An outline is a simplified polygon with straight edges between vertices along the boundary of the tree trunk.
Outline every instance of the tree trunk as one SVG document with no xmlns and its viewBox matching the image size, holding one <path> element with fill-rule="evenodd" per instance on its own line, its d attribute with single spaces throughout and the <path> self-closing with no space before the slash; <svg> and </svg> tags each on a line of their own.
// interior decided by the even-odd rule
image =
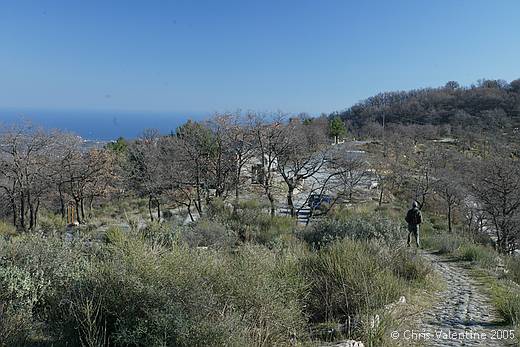
<svg viewBox="0 0 520 347">
<path fill-rule="evenodd" d="M 470 234 L 473 230 L 472 228 L 473 226 L 473 221 L 474 215 L 473 217 L 473 212 L 471 210 L 467 213 L 469 213 L 469 216 L 466 216 L 467 220 L 467 225 L 468 231 Z"/>
<path fill-rule="evenodd" d="M 448 230 L 451 234 L 452 230 L 452 219 L 451 217 L 452 213 L 452 209 L 451 204 L 448 204 L 447 218 L 448 224 Z"/>
<path fill-rule="evenodd" d="M 29 214 L 29 230 L 33 230 L 33 229 L 35 225 L 34 220 L 34 208 L 33 204 L 30 200 L 30 198 L 28 198 Z"/>
<path fill-rule="evenodd" d="M 59 184 L 58 187 L 59 196 L 60 204 L 60 210 L 62 218 L 63 219 L 65 219 L 66 215 L 65 206 L 63 195 L 63 193 L 61 189 L 61 184 Z"/>
<path fill-rule="evenodd" d="M 237 166 L 235 180 L 235 202 L 233 208 L 233 212 L 236 212 L 237 207 L 238 209 L 240 190 L 240 177 L 242 166 L 240 165 L 241 161 L 241 155 L 239 155 L 237 161 L 239 163 Z"/>
<path fill-rule="evenodd" d="M 275 215 L 275 201 L 273 195 L 269 192 L 267 195 L 268 199 L 270 203 L 270 213 L 271 217 L 274 217 Z"/>
<path fill-rule="evenodd" d="M 236 212 L 237 208 L 238 210 L 239 200 L 239 188 L 237 187 L 235 187 L 235 201 L 233 205 L 233 212 Z"/>
<path fill-rule="evenodd" d="M 155 199 L 157 211 L 157 218 L 160 223 L 161 216 L 161 212 L 160 203 L 158 199 Z"/>
<path fill-rule="evenodd" d="M 200 187 L 200 169 L 198 163 L 197 164 L 196 183 L 196 189 L 197 201 L 195 205 L 198 211 L 200 217 L 202 214 L 202 201 Z"/>
<path fill-rule="evenodd" d="M 81 197 L 80 202 L 81 214 L 82 220 L 85 220 L 84 202 L 84 199 L 82 198 Z"/>
<path fill-rule="evenodd" d="M 290 210 L 290 213 L 291 217 L 295 217 L 294 202 L 293 204 L 294 187 L 291 185 L 289 185 L 288 188 L 287 203 Z"/>
<path fill-rule="evenodd" d="M 233 212 L 236 212 L 237 209 L 239 204 L 240 186 L 240 168 L 238 168 L 237 171 L 237 175 L 235 179 L 236 179 L 235 186 L 235 201 L 233 207 Z"/>
<path fill-rule="evenodd" d="M 148 207 L 150 219 L 153 223 L 154 220 L 152 210 L 152 197 L 151 195 L 149 196 Z"/>
<path fill-rule="evenodd" d="M 80 207 L 80 200 L 76 198 L 74 199 L 75 203 L 76 217 L 78 223 L 81 224 L 83 220 L 81 215 L 80 212 L 81 208 Z M 75 223 L 73 222 L 75 221 L 71 220 L 72 223 Z"/>
<path fill-rule="evenodd" d="M 38 220 L 38 215 L 40 204 L 40 198 L 37 199 L 35 210 L 34 213 L 34 224 L 36 227 Z"/>
<path fill-rule="evenodd" d="M 195 221 L 191 211 L 191 200 L 190 202 L 187 206 L 188 213 L 190 218 L 191 222 L 194 222 Z"/>
<path fill-rule="evenodd" d="M 21 229 L 25 231 L 26 230 L 25 219 L 25 197 L 23 193 L 23 191 L 20 198 L 20 225 Z"/>
<path fill-rule="evenodd" d="M 92 218 L 93 216 L 93 206 L 94 196 L 91 196 L 89 199 L 89 218 Z"/>
<path fill-rule="evenodd" d="M 16 199 L 13 197 L 11 197 L 11 201 L 13 216 L 13 226 L 16 227 L 17 225 L 17 210 Z"/>
</svg>

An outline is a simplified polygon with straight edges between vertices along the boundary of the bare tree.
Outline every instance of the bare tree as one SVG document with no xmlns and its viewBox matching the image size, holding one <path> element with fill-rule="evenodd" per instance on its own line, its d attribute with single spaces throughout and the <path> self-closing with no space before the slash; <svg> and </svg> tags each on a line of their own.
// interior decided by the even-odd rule
<svg viewBox="0 0 520 347">
<path fill-rule="evenodd" d="M 355 193 L 357 193 L 362 185 L 368 180 L 369 174 L 369 166 L 367 160 L 354 151 L 345 151 L 344 155 L 336 161 L 336 165 L 339 165 L 338 169 L 338 179 L 341 183 L 341 193 L 348 202 L 352 202 Z"/>
<path fill-rule="evenodd" d="M 434 186 L 435 191 L 445 204 L 446 210 L 446 216 L 448 231 L 452 233 L 453 217 L 454 209 L 461 204 L 463 198 L 462 185 L 459 181 L 459 174 L 450 169 L 445 169 L 438 172 L 436 176 L 436 180 Z"/>
<path fill-rule="evenodd" d="M 287 203 L 291 216 L 295 216 L 294 192 L 298 185 L 303 184 L 305 180 L 314 176 L 319 172 L 326 162 L 327 142 L 327 136 L 326 129 L 319 126 L 314 126 L 313 123 L 303 124 L 299 122 L 286 125 L 286 134 L 280 146 L 277 157 L 277 168 L 285 183 L 287 188 Z"/>
<path fill-rule="evenodd" d="M 49 190 L 47 160 L 53 151 L 53 143 L 51 134 L 42 130 L 36 129 L 29 126 L 15 128 L 4 129 L 0 135 L 0 186 L 9 203 L 12 210 L 13 224 L 22 230 L 33 230 L 36 226 L 42 196 Z"/>
<path fill-rule="evenodd" d="M 68 162 L 72 161 L 81 151 L 81 139 L 77 136 L 67 133 L 54 133 L 54 139 L 56 143 L 56 150 L 52 158 L 50 158 L 50 177 L 59 201 L 59 208 L 62 219 L 66 219 L 66 205 L 69 197 L 66 184 L 69 178 L 66 171 L 64 168 Z"/>
<path fill-rule="evenodd" d="M 128 185 L 139 195 L 148 199 L 148 208 L 150 219 L 153 222 L 154 216 L 152 209 L 155 202 L 157 209 L 157 218 L 160 219 L 160 211 L 162 187 L 163 182 L 160 164 L 162 160 L 160 151 L 158 145 L 160 134 L 156 131 L 149 130 L 144 132 L 140 138 L 134 142 L 130 144 L 129 149 Z"/>
<path fill-rule="evenodd" d="M 221 115 L 217 114 L 206 123 L 211 132 L 207 134 L 208 140 L 208 154 L 207 158 L 208 164 L 206 167 L 209 172 L 208 181 L 209 185 L 215 189 L 215 196 L 224 199 L 226 198 L 228 193 L 236 183 L 237 167 L 239 158 L 237 154 L 242 154 L 244 144 L 240 144 L 240 134 L 242 130 L 234 116 L 230 114 Z"/>
<path fill-rule="evenodd" d="M 520 166 L 516 158 L 512 158 L 506 153 L 497 153 L 489 158 L 479 163 L 474 171 L 474 180 L 470 186 L 472 193 L 477 200 L 478 205 L 492 225 L 494 230 L 497 241 L 498 250 L 505 253 L 511 253 L 518 249 L 520 234 Z"/>
<path fill-rule="evenodd" d="M 410 193 L 411 197 L 418 202 L 421 209 L 426 206 L 426 199 L 432 194 L 433 190 L 434 177 L 436 168 L 443 166 L 446 160 L 444 152 L 432 147 L 427 147 L 423 149 L 415 151 L 415 150 L 409 152 L 409 167 L 404 166 L 403 169 L 408 171 L 408 180 Z"/>
<path fill-rule="evenodd" d="M 216 178 L 210 174 L 215 171 L 215 166 L 208 170 L 211 165 L 220 165 L 214 161 L 210 162 L 216 151 L 214 139 L 211 130 L 206 126 L 200 123 L 189 121 L 177 129 L 176 135 L 180 145 L 179 150 L 181 154 L 179 158 L 181 166 L 189 171 L 194 182 L 193 184 L 196 198 L 194 203 L 198 213 L 202 216 L 203 208 L 203 197 L 208 201 L 210 194 L 210 187 L 217 185 L 223 190 L 223 177 Z"/>
<path fill-rule="evenodd" d="M 253 122 L 254 125 L 253 130 L 256 146 L 257 146 L 256 153 L 260 158 L 261 164 L 261 178 L 259 182 L 270 204 L 270 212 L 271 216 L 275 216 L 276 204 L 274 191 L 275 189 L 275 173 L 277 169 L 278 156 L 289 144 L 287 140 L 287 128 L 285 125 L 285 120 L 283 115 L 279 114 L 273 121 L 267 121 L 265 116 L 259 115 L 255 115 Z"/>
<path fill-rule="evenodd" d="M 111 179 L 113 179 L 113 158 L 110 152 L 104 149 L 93 149 L 86 151 L 80 149 L 78 152 L 72 153 L 71 157 L 63 163 L 62 169 L 64 173 L 64 185 L 67 192 L 73 199 L 77 213 L 78 223 L 84 223 L 87 216 L 85 212 L 85 204 L 88 200 L 90 205 L 95 196 L 104 196 L 108 191 Z"/>
<path fill-rule="evenodd" d="M 235 198 L 234 208 L 236 208 L 238 204 L 241 190 L 244 180 L 242 173 L 245 166 L 248 163 L 255 157 L 257 145 L 254 129 L 254 125 L 255 115 L 251 113 L 242 118 L 239 113 L 233 114 L 225 115 L 224 119 L 224 132 L 225 142 L 229 149 L 232 160 L 231 162 L 234 173 L 232 184 L 234 188 Z"/>
<path fill-rule="evenodd" d="M 162 137 L 159 142 L 160 154 L 161 159 L 157 164 L 159 165 L 160 177 L 162 184 L 162 193 L 168 201 L 172 201 L 179 206 L 185 206 L 191 221 L 195 220 L 192 212 L 192 208 L 196 203 L 196 179 L 192 174 L 191 166 L 182 165 L 186 162 L 183 158 L 183 142 L 175 136 L 169 136 L 167 137 Z"/>
</svg>

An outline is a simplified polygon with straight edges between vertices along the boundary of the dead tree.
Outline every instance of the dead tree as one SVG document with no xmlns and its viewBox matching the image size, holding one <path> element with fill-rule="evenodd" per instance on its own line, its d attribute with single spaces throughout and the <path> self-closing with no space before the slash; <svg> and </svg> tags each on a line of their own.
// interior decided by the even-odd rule
<svg viewBox="0 0 520 347">
<path fill-rule="evenodd" d="M 287 203 L 291 217 L 295 216 L 294 192 L 297 187 L 302 184 L 308 179 L 315 176 L 319 172 L 326 162 L 328 146 L 326 128 L 315 126 L 311 123 L 307 124 L 298 123 L 286 125 L 286 134 L 281 144 L 277 157 L 277 167 L 278 171 L 286 185 L 287 191 Z"/>
<path fill-rule="evenodd" d="M 30 126 L 17 127 L 19 128 L 4 129 L 0 135 L 0 188 L 8 199 L 13 215 L 13 224 L 21 230 L 32 230 L 36 227 L 42 196 L 47 193 L 50 185 L 48 174 L 48 159 L 54 151 L 53 135 L 40 129 L 35 129 Z"/>
<path fill-rule="evenodd" d="M 492 225 L 496 236 L 498 250 L 504 253 L 513 253 L 518 247 L 520 236 L 520 168 L 517 158 L 512 158 L 506 153 L 495 153 L 495 154 L 477 164 L 473 181 L 470 185 L 471 192 L 476 199 L 479 207 Z"/>
<path fill-rule="evenodd" d="M 162 161 L 160 150 L 158 146 L 158 142 L 160 137 L 157 131 L 146 131 L 141 137 L 134 142 L 130 144 L 128 151 L 129 155 L 127 173 L 127 185 L 141 197 L 145 197 L 148 201 L 148 209 L 150 220 L 154 220 L 153 206 L 155 203 L 157 210 L 157 218 L 160 218 L 160 211 L 162 187 L 163 182 L 162 178 L 160 165 Z"/>
<path fill-rule="evenodd" d="M 290 144 L 287 140 L 287 128 L 285 124 L 285 120 L 283 115 L 279 115 L 272 121 L 267 121 L 265 116 L 259 115 L 255 115 L 253 122 L 253 132 L 256 145 L 256 155 L 260 158 L 261 164 L 261 176 L 258 183 L 261 185 L 265 195 L 269 201 L 270 205 L 270 212 L 271 216 L 275 215 L 276 208 L 275 189 L 275 173 L 277 169 L 279 155 Z"/>
</svg>

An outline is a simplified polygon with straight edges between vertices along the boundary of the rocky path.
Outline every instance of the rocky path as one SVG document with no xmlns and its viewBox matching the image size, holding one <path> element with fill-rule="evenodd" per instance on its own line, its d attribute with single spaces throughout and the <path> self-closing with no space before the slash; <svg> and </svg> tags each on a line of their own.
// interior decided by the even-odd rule
<svg viewBox="0 0 520 347">
<path fill-rule="evenodd" d="M 455 262 L 430 252 L 422 252 L 422 256 L 430 261 L 445 283 L 445 289 L 439 293 L 438 301 L 420 317 L 419 329 L 430 335 L 417 338 L 417 345 L 431 346 L 514 346 L 514 340 L 507 335 L 510 328 L 504 325 L 487 297 L 477 283 L 470 276 L 467 269 L 460 263 Z"/>
</svg>

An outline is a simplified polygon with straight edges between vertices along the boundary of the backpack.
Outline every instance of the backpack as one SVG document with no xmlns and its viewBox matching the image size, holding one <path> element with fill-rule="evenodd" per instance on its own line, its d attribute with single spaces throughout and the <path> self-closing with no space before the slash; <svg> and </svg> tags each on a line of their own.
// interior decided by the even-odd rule
<svg viewBox="0 0 520 347">
<path fill-rule="evenodd" d="M 421 224 L 422 220 L 422 217 L 420 211 L 417 209 L 410 209 L 407 214 L 405 219 L 408 224 L 416 225 Z"/>
</svg>

